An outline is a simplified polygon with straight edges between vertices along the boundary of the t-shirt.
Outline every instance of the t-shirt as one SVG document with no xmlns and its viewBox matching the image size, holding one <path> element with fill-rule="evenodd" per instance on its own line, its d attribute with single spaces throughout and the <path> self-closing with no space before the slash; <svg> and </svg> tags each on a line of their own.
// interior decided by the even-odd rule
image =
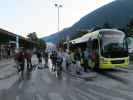
<svg viewBox="0 0 133 100">
<path fill-rule="evenodd" d="M 85 50 L 83 53 L 83 58 L 84 60 L 88 60 L 88 55 L 89 55 L 88 51 Z"/>
<path fill-rule="evenodd" d="M 19 62 L 24 62 L 25 60 L 25 56 L 24 52 L 19 52 L 18 54 L 17 52 L 15 59 Z"/>
</svg>

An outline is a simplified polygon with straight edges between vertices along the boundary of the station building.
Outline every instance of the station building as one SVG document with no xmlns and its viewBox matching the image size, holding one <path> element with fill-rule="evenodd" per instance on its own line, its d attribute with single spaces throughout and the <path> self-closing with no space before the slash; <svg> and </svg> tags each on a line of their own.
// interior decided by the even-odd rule
<svg viewBox="0 0 133 100">
<path fill-rule="evenodd" d="M 16 42 L 16 37 L 18 36 L 19 38 L 19 46 L 22 47 L 30 49 L 32 49 L 36 47 L 37 43 L 21 36 L 19 36 L 14 33 L 8 31 L 0 28 L 0 59 L 4 58 L 8 58 L 8 56 L 13 56 L 15 54 Z"/>
</svg>

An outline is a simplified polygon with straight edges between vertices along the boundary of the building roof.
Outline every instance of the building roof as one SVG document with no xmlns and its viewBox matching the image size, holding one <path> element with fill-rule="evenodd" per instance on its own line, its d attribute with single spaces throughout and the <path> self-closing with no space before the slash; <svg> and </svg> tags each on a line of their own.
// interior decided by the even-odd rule
<svg viewBox="0 0 133 100">
<path fill-rule="evenodd" d="M 9 38 L 7 39 L 12 38 L 16 39 L 16 38 L 18 35 L 21 40 L 33 43 L 37 43 L 26 38 L 16 34 L 8 31 L 1 28 L 0 29 L 0 35 L 4 35 L 7 37 Z M 1 36 L 1 37 L 2 37 L 3 36 Z M 6 38 L 5 37 L 5 39 L 6 39 Z M 1 41 L 1 40 L 0 39 L 0 41 Z"/>
</svg>

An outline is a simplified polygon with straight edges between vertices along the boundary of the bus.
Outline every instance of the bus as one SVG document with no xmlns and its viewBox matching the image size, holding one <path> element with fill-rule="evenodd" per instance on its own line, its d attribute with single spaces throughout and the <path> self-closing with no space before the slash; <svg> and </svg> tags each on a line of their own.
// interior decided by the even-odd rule
<svg viewBox="0 0 133 100">
<path fill-rule="evenodd" d="M 106 69 L 117 68 L 124 67 L 122 68 L 127 68 L 129 63 L 128 49 L 127 40 L 126 42 L 126 37 L 125 33 L 119 30 L 115 29 L 102 29 L 89 33 L 86 34 L 81 37 L 70 41 L 72 45 L 78 45 L 84 47 L 85 45 L 88 49 L 89 54 L 93 53 L 94 57 L 94 59 L 91 58 L 93 57 L 89 57 L 89 62 L 88 60 L 89 67 L 91 67 L 93 69 Z"/>
</svg>

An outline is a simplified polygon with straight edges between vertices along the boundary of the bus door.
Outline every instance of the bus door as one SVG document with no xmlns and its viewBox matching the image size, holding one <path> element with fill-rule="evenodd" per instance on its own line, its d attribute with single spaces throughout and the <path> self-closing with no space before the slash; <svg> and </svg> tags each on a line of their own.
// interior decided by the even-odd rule
<svg viewBox="0 0 133 100">
<path fill-rule="evenodd" d="M 98 40 L 97 39 L 93 39 L 88 41 L 89 57 L 89 63 L 90 67 L 95 68 L 97 67 L 98 69 L 99 63 L 99 47 Z"/>
</svg>

